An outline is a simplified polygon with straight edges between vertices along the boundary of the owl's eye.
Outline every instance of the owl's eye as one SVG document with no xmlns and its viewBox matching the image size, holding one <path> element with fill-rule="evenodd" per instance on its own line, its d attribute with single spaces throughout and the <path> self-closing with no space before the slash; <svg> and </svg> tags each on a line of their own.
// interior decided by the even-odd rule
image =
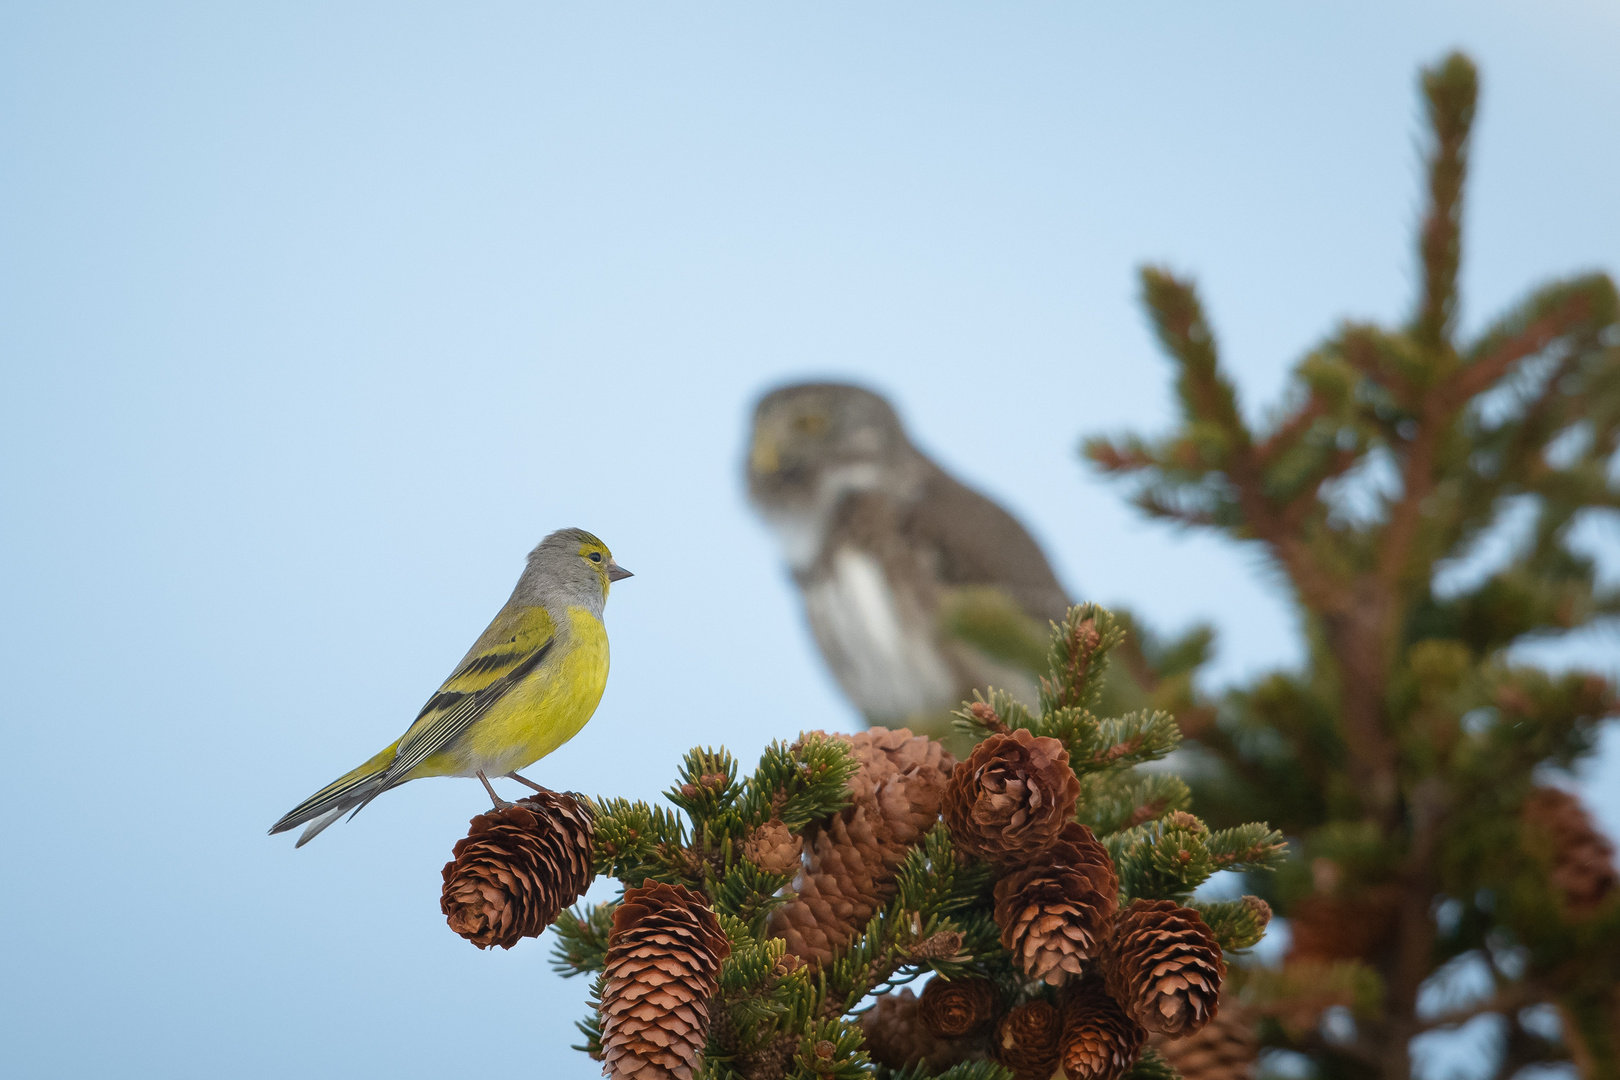
<svg viewBox="0 0 1620 1080">
<path fill-rule="evenodd" d="M 813 436 L 822 434 L 827 426 L 827 418 L 820 414 L 808 414 L 798 417 L 794 426 L 802 433 Z"/>
<path fill-rule="evenodd" d="M 590 560 L 595 563 L 600 563 L 602 560 L 602 555 L 598 552 L 592 552 L 589 556 Z"/>
</svg>

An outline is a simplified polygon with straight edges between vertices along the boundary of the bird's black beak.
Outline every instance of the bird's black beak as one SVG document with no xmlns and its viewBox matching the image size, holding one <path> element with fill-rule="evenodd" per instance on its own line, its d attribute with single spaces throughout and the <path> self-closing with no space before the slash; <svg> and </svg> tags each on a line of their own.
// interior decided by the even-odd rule
<svg viewBox="0 0 1620 1080">
<path fill-rule="evenodd" d="M 631 572 L 618 565 L 615 561 L 610 560 L 607 566 L 607 576 L 609 581 L 614 582 L 634 576 Z"/>
</svg>

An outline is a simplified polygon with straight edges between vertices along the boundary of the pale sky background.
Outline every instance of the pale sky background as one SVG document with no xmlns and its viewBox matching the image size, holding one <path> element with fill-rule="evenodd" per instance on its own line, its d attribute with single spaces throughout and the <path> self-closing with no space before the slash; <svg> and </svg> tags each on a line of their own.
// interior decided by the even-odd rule
<svg viewBox="0 0 1620 1080">
<path fill-rule="evenodd" d="M 688 745 L 725 742 L 749 763 L 769 738 L 854 723 L 816 658 L 769 539 L 747 510 L 737 482 L 746 412 L 763 387 L 809 374 L 858 378 L 894 396 L 919 443 L 1013 508 L 1040 537 L 1077 595 L 1132 604 L 1165 628 L 1211 618 L 1222 630 L 1216 684 L 1296 658 L 1286 607 L 1252 553 L 1141 522 L 1075 458 L 1082 434 L 1166 424 L 1170 381 L 1135 303 L 1135 266 L 1156 259 L 1197 274 L 1252 416 L 1262 416 L 1293 360 L 1344 316 L 1400 318 L 1412 289 L 1417 67 L 1460 45 L 1481 61 L 1485 86 L 1466 218 L 1465 321 L 1474 327 L 1545 276 L 1620 265 L 1620 7 L 1610 3 L 794 5 L 22 4 L 0 5 L 0 604 L 9 774 L 0 794 L 5 886 L 0 892 L 0 1074 L 22 1077 L 595 1076 L 596 1065 L 568 1050 L 588 987 L 550 973 L 546 940 L 483 954 L 449 932 L 438 911 L 439 868 L 485 797 L 471 780 L 409 784 L 301 851 L 263 831 L 286 809 L 396 736 L 507 595 L 527 549 L 556 526 L 592 528 L 637 575 L 612 595 L 613 676 L 594 723 L 532 775 L 593 794 L 654 797 Z M 1611 830 L 1620 827 L 1620 739 L 1587 782 Z M 1613 632 L 1548 652 L 1616 667 Z M 1586 530 L 1590 542 L 1620 554 L 1613 520 Z"/>
</svg>

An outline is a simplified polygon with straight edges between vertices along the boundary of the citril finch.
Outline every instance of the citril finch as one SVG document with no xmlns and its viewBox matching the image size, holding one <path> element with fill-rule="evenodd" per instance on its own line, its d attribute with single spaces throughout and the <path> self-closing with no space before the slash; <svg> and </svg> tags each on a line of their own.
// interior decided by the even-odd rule
<svg viewBox="0 0 1620 1080">
<path fill-rule="evenodd" d="M 528 555 L 526 567 L 509 600 L 400 738 L 355 769 L 322 788 L 281 818 L 269 831 L 272 835 L 308 823 L 296 846 L 302 846 L 348 810 L 356 813 L 380 793 L 410 780 L 431 776 L 477 776 L 498 806 L 503 804 L 488 781 L 489 776 L 508 776 L 534 789 L 539 787 L 515 774 L 571 739 L 592 716 L 602 696 L 609 669 L 609 647 L 602 616 L 611 583 L 633 575 L 617 565 L 607 547 L 591 533 L 571 528 L 551 533 Z"/>
</svg>

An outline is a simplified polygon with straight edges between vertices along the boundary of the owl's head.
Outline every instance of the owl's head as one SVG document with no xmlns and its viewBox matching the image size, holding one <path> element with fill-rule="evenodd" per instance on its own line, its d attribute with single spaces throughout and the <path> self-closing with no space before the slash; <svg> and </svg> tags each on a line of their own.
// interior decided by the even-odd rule
<svg viewBox="0 0 1620 1080">
<path fill-rule="evenodd" d="M 881 396 L 853 384 L 809 383 L 784 386 L 765 395 L 755 409 L 747 470 L 750 497 L 763 511 L 779 513 L 810 510 L 853 491 L 887 487 L 890 473 L 914 454 L 893 408 Z"/>
</svg>

